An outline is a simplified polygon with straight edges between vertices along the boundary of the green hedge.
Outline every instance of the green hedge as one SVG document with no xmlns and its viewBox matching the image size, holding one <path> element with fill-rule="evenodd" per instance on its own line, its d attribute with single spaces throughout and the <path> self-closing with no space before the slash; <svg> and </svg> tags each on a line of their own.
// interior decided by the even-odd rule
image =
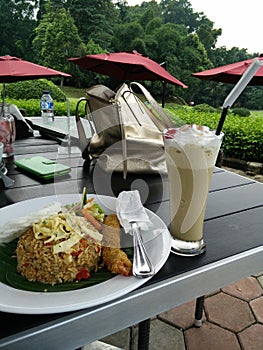
<svg viewBox="0 0 263 350">
<path fill-rule="evenodd" d="M 236 108 L 232 109 L 232 113 L 235 115 L 237 115 L 243 117 L 247 117 L 251 114 L 249 110 L 248 109 L 243 107 L 238 107 L 240 108 Z"/>
<path fill-rule="evenodd" d="M 255 115 L 251 115 L 245 118 L 240 116 L 235 115 L 230 111 L 227 115 L 223 128 L 223 131 L 225 135 L 222 146 L 225 156 L 247 161 L 253 161 L 263 163 L 263 117 Z M 194 123 L 202 125 L 206 125 L 212 129 L 216 129 L 221 115 L 221 110 L 215 110 L 210 108 L 206 105 L 201 105 L 193 107 L 176 105 L 178 104 L 166 104 L 165 111 L 178 126 L 188 123 Z M 25 109 L 28 116 L 40 116 L 40 111 L 39 100 L 15 100 L 6 98 L 6 102 L 16 104 L 20 108 Z M 67 102 L 62 102 L 54 101 L 55 109 L 55 115 L 66 115 L 67 111 Z M 70 99 L 70 114 L 74 115 L 78 99 Z M 80 115 L 84 116 L 84 102 L 80 106 Z"/>
<path fill-rule="evenodd" d="M 222 146 L 225 156 L 247 161 L 253 161 L 263 163 L 263 118 L 259 116 L 255 116 L 251 115 L 245 118 L 240 116 L 235 115 L 230 111 L 227 115 L 223 126 L 224 138 Z M 181 125 L 187 123 L 194 123 L 207 126 L 212 129 L 216 129 L 222 112 L 211 112 L 206 109 L 203 112 L 202 109 L 185 106 L 181 106 L 173 104 L 167 104 L 165 108 L 167 112 L 177 125 Z"/>
<path fill-rule="evenodd" d="M 31 99 L 27 100 L 22 99 L 18 100 L 14 99 L 6 98 L 6 102 L 10 104 L 15 104 L 20 109 L 24 109 L 26 113 L 27 116 L 40 116 L 40 100 Z M 67 102 L 61 102 L 54 100 L 54 112 L 56 116 L 63 116 L 67 115 Z M 75 111 L 77 102 L 77 99 L 69 99 L 70 103 L 70 113 L 71 115 L 75 115 Z M 83 102 L 80 106 L 80 116 L 84 116 L 84 107 L 85 103 Z"/>
<path fill-rule="evenodd" d="M 66 96 L 61 89 L 52 82 L 46 79 L 40 79 L 36 80 L 26 81 L 21 81 L 13 83 L 5 84 L 5 97 L 13 99 L 22 99 L 27 100 L 36 99 L 40 99 L 42 95 L 44 90 L 49 90 L 51 95 L 53 99 L 57 101 L 62 102 L 66 101 Z"/>
</svg>

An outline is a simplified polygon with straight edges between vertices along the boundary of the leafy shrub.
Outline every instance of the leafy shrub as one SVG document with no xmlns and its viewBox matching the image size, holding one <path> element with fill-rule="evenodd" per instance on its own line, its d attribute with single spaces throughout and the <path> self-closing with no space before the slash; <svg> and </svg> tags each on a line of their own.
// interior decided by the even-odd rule
<svg viewBox="0 0 263 350">
<path fill-rule="evenodd" d="M 251 115 L 250 111 L 247 108 L 242 107 L 236 108 L 235 108 L 230 111 L 235 115 L 237 115 L 243 117 L 247 117 Z"/>
<path fill-rule="evenodd" d="M 263 133 L 263 119 L 259 117 L 248 117 L 244 119 L 243 117 L 235 116 L 230 115 L 225 124 L 224 129 L 225 136 L 223 146 L 226 157 L 232 157 L 238 159 L 249 161 L 263 162 L 263 147 L 262 143 Z"/>
<path fill-rule="evenodd" d="M 191 124 L 193 123 L 201 125 L 205 125 L 212 129 L 216 129 L 217 126 L 220 118 L 220 113 L 216 112 L 214 108 L 212 112 L 201 112 L 192 107 L 186 106 L 179 106 L 175 104 L 166 104 L 165 109 L 167 113 L 170 117 L 175 123 L 176 125 Z"/>
<path fill-rule="evenodd" d="M 208 113 L 212 113 L 217 111 L 217 109 L 207 104 L 199 104 L 192 107 L 196 110 L 196 111 Z"/>
<path fill-rule="evenodd" d="M 39 100 L 33 99 L 26 100 L 22 99 L 18 100 L 7 98 L 6 97 L 6 102 L 10 104 L 14 104 L 20 109 L 26 110 L 25 111 L 27 116 L 40 116 L 40 104 Z M 54 110 L 55 116 L 63 116 L 67 115 L 67 102 L 62 102 L 54 101 Z M 77 99 L 75 99 L 70 101 L 70 115 L 75 115 L 75 111 L 77 102 Z M 80 116 L 84 116 L 84 104 L 83 102 L 80 106 L 79 114 Z"/>
<path fill-rule="evenodd" d="M 62 102 L 66 101 L 66 96 L 61 90 L 61 89 L 52 82 L 45 79 L 38 79 L 40 80 L 23 81 L 12 83 L 6 84 L 5 93 L 6 97 L 14 99 L 23 99 L 27 100 L 32 99 L 36 99 L 40 100 L 44 90 L 49 90 L 53 100 L 57 101 Z"/>
</svg>

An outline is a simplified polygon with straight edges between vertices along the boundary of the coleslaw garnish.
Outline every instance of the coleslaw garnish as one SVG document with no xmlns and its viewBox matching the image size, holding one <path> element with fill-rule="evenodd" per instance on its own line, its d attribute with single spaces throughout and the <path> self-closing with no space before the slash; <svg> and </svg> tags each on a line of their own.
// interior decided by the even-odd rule
<svg viewBox="0 0 263 350">
<path fill-rule="evenodd" d="M 102 234 L 95 229 L 89 228 L 86 221 L 83 217 L 75 215 L 72 211 L 68 213 L 61 213 L 57 215 L 44 219 L 37 223 L 33 223 L 33 229 L 34 235 L 36 239 L 46 239 L 44 244 L 54 243 L 59 240 L 63 240 L 63 241 L 53 245 L 53 253 L 57 254 L 61 252 L 66 252 L 70 251 L 71 247 L 77 243 L 83 238 L 87 238 L 87 236 L 92 238 L 99 243 L 102 241 Z"/>
</svg>

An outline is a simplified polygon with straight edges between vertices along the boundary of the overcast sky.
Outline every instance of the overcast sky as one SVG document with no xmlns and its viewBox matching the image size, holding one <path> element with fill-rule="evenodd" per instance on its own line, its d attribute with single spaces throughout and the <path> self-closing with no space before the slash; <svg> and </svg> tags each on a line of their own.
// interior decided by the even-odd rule
<svg viewBox="0 0 263 350">
<path fill-rule="evenodd" d="M 263 11 L 263 0 L 252 0 L 248 1 L 232 0 L 189 0 L 193 8 L 197 12 L 203 12 L 209 19 L 215 23 L 214 28 L 222 28 L 222 35 L 218 38 L 217 46 L 226 46 L 227 50 L 233 47 L 246 48 L 248 53 L 252 54 L 256 52 L 263 53 L 263 37 L 262 33 Z M 142 0 L 127 0 L 129 5 L 131 6 L 142 3 Z"/>
</svg>

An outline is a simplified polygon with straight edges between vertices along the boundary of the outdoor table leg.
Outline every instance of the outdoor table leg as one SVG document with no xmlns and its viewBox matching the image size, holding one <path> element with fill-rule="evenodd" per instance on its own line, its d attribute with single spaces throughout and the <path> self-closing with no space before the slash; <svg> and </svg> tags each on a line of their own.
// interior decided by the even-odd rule
<svg viewBox="0 0 263 350">
<path fill-rule="evenodd" d="M 202 319 L 204 303 L 204 296 L 201 296 L 196 299 L 195 315 L 195 319 L 194 323 L 195 327 L 201 327 L 202 323 Z"/>
<path fill-rule="evenodd" d="M 150 322 L 151 322 L 150 318 L 139 323 L 138 328 L 138 350 L 148 350 L 149 348 L 150 329 Z"/>
</svg>

